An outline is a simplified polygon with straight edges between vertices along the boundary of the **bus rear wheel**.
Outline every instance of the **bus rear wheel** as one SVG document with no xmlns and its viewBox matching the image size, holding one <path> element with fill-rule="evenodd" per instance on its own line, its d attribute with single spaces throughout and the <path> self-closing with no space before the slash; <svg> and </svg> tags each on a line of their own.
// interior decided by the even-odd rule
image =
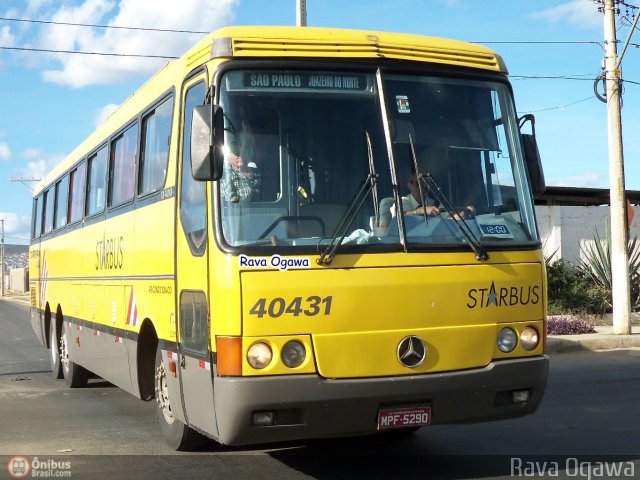
<svg viewBox="0 0 640 480">
<path fill-rule="evenodd" d="M 55 379 L 63 379 L 63 373 L 61 360 L 60 353 L 60 341 L 57 334 L 56 323 L 54 320 L 51 320 L 49 328 L 50 359 L 50 363 L 52 374 Z"/>
<path fill-rule="evenodd" d="M 89 378 L 89 372 L 83 367 L 70 360 L 69 355 L 69 342 L 70 334 L 68 324 L 63 321 L 60 343 L 60 360 L 63 376 L 67 385 L 71 388 L 80 388 L 86 386 Z"/>
<path fill-rule="evenodd" d="M 158 407 L 158 416 L 162 434 L 169 446 L 175 450 L 182 451 L 191 450 L 200 446 L 205 442 L 205 437 L 186 425 L 174 415 L 172 407 L 172 402 L 169 396 L 167 380 L 167 369 L 162 357 L 163 356 L 159 345 L 156 350 L 155 369 L 155 396 Z"/>
</svg>

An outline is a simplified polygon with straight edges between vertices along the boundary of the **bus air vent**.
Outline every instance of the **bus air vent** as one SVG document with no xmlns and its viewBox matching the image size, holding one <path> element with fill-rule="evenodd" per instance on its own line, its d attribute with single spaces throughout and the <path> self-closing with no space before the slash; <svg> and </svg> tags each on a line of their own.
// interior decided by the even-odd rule
<svg viewBox="0 0 640 480">
<path fill-rule="evenodd" d="M 232 38 L 232 57 L 317 57 L 340 58 L 385 58 L 410 60 L 434 63 L 450 64 L 495 71 L 504 72 L 504 67 L 498 56 L 490 52 L 461 49 L 435 45 L 431 46 L 403 44 L 379 41 L 374 37 L 362 42 L 346 41 L 330 41 L 276 38 Z M 226 57 L 230 53 L 229 49 L 225 49 Z M 212 55 L 219 52 L 212 51 Z"/>
</svg>

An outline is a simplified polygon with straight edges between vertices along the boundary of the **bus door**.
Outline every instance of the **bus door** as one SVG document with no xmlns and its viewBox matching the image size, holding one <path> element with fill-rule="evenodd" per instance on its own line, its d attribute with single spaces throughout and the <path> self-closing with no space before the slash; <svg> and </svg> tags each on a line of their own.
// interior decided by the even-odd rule
<svg viewBox="0 0 640 480">
<path fill-rule="evenodd" d="M 42 268 L 43 262 L 42 257 L 40 236 L 42 229 L 42 216 L 44 197 L 43 193 L 36 198 L 34 202 L 32 222 L 33 241 L 31 245 L 29 254 L 30 280 L 31 325 L 33 329 L 42 345 L 47 346 L 49 332 L 45 331 L 46 326 L 42 320 L 44 316 L 43 312 L 45 307 L 43 291 L 42 280 L 45 275 Z M 39 278 L 37 282 L 30 278 Z"/>
<path fill-rule="evenodd" d="M 195 181 L 191 173 L 190 148 L 190 135 L 192 111 L 195 107 L 204 103 L 207 89 L 205 74 L 190 79 L 184 86 L 182 96 L 182 147 L 180 156 L 178 202 L 178 215 L 176 236 L 178 341 L 180 361 L 179 376 L 186 423 L 213 435 L 217 435 L 217 431 L 214 413 L 213 384 L 208 300 L 208 269 L 207 265 L 208 249 L 206 183 Z"/>
</svg>

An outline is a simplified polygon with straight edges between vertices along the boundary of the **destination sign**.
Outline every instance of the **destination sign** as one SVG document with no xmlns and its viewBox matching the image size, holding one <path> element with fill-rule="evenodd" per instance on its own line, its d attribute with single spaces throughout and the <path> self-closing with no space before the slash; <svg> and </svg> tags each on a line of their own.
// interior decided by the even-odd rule
<svg viewBox="0 0 640 480">
<path fill-rule="evenodd" d="M 258 90 L 281 91 L 328 91 L 373 93 L 373 76 L 365 74 L 329 72 L 266 71 L 245 71 L 243 72 L 232 72 L 227 75 L 227 87 L 231 90 Z"/>
</svg>

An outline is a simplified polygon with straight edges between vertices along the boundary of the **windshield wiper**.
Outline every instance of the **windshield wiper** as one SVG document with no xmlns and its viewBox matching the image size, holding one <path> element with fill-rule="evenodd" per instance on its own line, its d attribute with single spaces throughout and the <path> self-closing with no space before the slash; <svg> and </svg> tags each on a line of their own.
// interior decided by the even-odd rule
<svg viewBox="0 0 640 480">
<path fill-rule="evenodd" d="M 367 141 L 369 168 L 370 172 L 362 183 L 356 194 L 346 208 L 330 242 L 317 260 L 317 263 L 323 265 L 329 265 L 335 256 L 340 245 L 344 239 L 350 226 L 360 210 L 369 193 L 374 189 L 374 208 L 376 221 L 379 221 L 379 208 L 377 200 L 377 185 L 378 175 L 375 170 L 371 141 L 369 133 L 365 132 Z"/>
<path fill-rule="evenodd" d="M 365 131 L 366 138 L 367 142 L 367 151 L 369 164 L 370 176 L 375 177 L 371 186 L 372 190 L 373 204 L 374 213 L 375 225 L 378 225 L 380 220 L 380 210 L 378 198 L 377 179 L 377 174 L 375 170 L 374 160 L 371 140 L 369 132 Z"/>
<path fill-rule="evenodd" d="M 428 172 L 425 174 L 419 171 L 415 151 L 414 143 L 411 135 L 409 135 L 410 144 L 412 156 L 421 197 L 423 195 L 421 186 L 422 182 L 427 186 L 438 202 L 442 205 L 449 215 L 451 219 L 465 238 L 476 255 L 476 260 L 481 261 L 487 261 L 489 258 L 488 252 L 481 244 L 467 223 L 460 218 L 455 208 L 433 176 Z M 426 209 L 423 209 L 424 213 L 425 223 L 427 220 Z"/>
<path fill-rule="evenodd" d="M 455 208 L 444 193 L 439 185 L 430 173 L 424 174 L 420 172 L 417 174 L 419 183 L 423 181 L 430 188 L 436 199 L 445 209 L 454 223 L 465 238 L 475 253 L 477 261 L 485 261 L 489 259 L 489 255 L 485 248 L 481 245 L 477 238 L 465 221 L 460 218 Z"/>
</svg>

